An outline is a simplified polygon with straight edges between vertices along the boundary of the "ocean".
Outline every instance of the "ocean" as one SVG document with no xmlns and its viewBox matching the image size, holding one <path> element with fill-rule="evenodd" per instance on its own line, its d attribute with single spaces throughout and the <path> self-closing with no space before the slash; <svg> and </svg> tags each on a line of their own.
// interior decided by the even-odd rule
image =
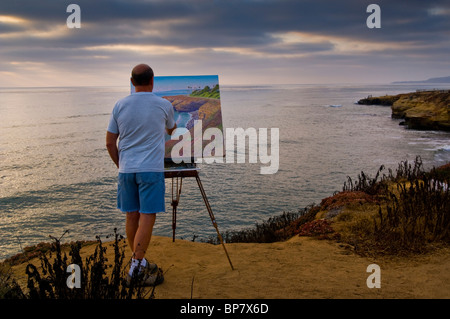
<svg viewBox="0 0 450 319">
<path fill-rule="evenodd" d="M 200 164 L 201 179 L 221 232 L 244 229 L 288 211 L 295 212 L 328 196 L 341 189 L 348 176 L 355 178 L 362 171 L 373 176 L 381 165 L 395 170 L 400 161 L 412 161 L 419 155 L 427 169 L 450 162 L 450 132 L 408 130 L 399 125 L 400 120 L 392 120 L 390 107 L 357 105 L 356 101 L 364 97 L 411 92 L 420 89 L 449 88 L 450 85 L 408 84 L 363 85 L 359 84 L 316 85 L 221 86 L 223 128 L 279 128 L 279 168 L 276 174 L 260 175 L 261 163 Z M 110 114 L 116 101 L 129 93 L 129 87 L 65 87 L 61 88 L 0 88 L 0 260 L 22 251 L 24 247 L 44 241 L 51 242 L 50 236 L 59 237 L 68 229 L 62 241 L 104 239 L 116 229 L 124 235 L 125 216 L 116 209 L 117 171 L 105 148 L 105 134 Z M 187 240 L 206 239 L 216 234 L 194 178 L 184 178 L 178 210 L 176 237 Z M 166 181 L 166 213 L 158 215 L 153 235 L 172 237 L 171 218 L 171 179 Z"/>
</svg>

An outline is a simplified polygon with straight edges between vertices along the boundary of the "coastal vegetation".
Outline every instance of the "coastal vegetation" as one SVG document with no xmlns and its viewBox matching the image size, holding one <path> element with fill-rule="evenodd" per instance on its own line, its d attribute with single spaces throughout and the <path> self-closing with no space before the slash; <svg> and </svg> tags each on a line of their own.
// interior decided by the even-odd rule
<svg viewBox="0 0 450 319">
<path fill-rule="evenodd" d="M 219 85 L 217 84 L 212 88 L 211 88 L 208 86 L 206 86 L 202 89 L 194 90 L 190 95 L 190 96 L 195 97 L 200 97 L 209 98 L 220 99 L 220 94 Z"/>
<path fill-rule="evenodd" d="M 421 160 L 418 156 L 412 164 L 407 161 L 400 162 L 395 172 L 391 170 L 386 171 L 382 165 L 373 178 L 362 171 L 354 181 L 349 176 L 342 190 L 323 200 L 318 205 L 314 204 L 297 212 L 285 212 L 251 228 L 225 233 L 224 238 L 228 243 L 249 242 L 271 242 L 285 240 L 294 236 L 311 236 L 321 239 L 336 240 L 348 246 L 345 246 L 358 254 L 368 256 L 393 255 L 406 255 L 426 252 L 435 247 L 450 244 L 450 163 L 440 167 L 425 171 Z"/>
<path fill-rule="evenodd" d="M 0 271 L 0 299 L 62 299 L 66 300 L 71 299 L 149 299 L 154 298 L 155 287 L 150 290 L 136 284 L 133 279 L 128 286 L 126 282 L 126 275 L 128 271 L 129 263 L 124 263 L 125 251 L 126 244 L 125 240 L 115 229 L 113 234 L 114 240 L 112 247 L 114 251 L 114 259 L 111 264 L 107 257 L 107 248 L 103 244 L 99 236 L 96 242 L 74 242 L 67 244 L 61 244 L 61 238 L 51 237 L 53 242 L 39 245 L 34 251 L 30 246 L 27 251 L 37 256 L 41 267 L 31 261 L 26 253 L 18 255 L 3 262 Z M 23 258 L 27 259 L 25 271 L 27 278 L 26 290 L 25 291 L 12 275 L 11 265 L 23 262 Z M 71 264 L 80 266 L 80 282 L 86 283 L 75 289 L 69 287 L 68 282 L 71 277 L 67 270 Z M 96 244 L 94 253 L 89 256 L 83 258 L 81 252 L 83 246 Z"/>
<path fill-rule="evenodd" d="M 391 106 L 392 112 L 392 118 L 403 119 L 401 123 L 411 129 L 432 130 L 439 130 L 450 131 L 450 90 L 435 90 L 431 91 L 420 91 L 395 95 L 389 95 L 377 97 L 369 96 L 358 101 L 358 104 L 367 105 L 378 105 Z"/>
</svg>

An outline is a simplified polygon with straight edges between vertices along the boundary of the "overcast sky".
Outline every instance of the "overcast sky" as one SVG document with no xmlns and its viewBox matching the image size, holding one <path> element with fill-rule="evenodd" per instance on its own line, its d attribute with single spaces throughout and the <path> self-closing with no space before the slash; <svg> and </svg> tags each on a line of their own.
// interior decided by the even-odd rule
<svg viewBox="0 0 450 319">
<path fill-rule="evenodd" d="M 387 83 L 400 80 L 417 80 L 450 75 L 450 0 L 422 0 L 394 1 L 368 0 L 163 0 L 39 0 L 3 0 L 0 4 L 0 86 L 128 86 L 131 68 L 138 63 L 149 63 L 157 75 L 189 75 L 218 74 L 221 84 L 356 83 Z M 381 7 L 381 29 L 371 29 L 366 26 L 367 6 L 373 2 Z M 67 6 L 73 2 L 81 7 L 81 29 L 67 28 Z"/>
</svg>

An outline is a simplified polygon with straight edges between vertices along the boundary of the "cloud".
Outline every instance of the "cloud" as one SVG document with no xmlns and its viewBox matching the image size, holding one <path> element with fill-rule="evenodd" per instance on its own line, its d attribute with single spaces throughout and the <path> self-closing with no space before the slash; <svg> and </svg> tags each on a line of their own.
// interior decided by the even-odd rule
<svg viewBox="0 0 450 319">
<path fill-rule="evenodd" d="M 450 16 L 450 7 L 433 7 L 427 10 L 427 11 L 429 15 L 434 16 Z"/>
<path fill-rule="evenodd" d="M 0 72 L 19 72 L 21 66 L 10 62 L 29 62 L 42 63 L 58 74 L 73 74 L 72 79 L 83 79 L 79 74 L 89 72 L 92 83 L 104 80 L 104 72 L 116 83 L 123 83 L 116 78 L 118 73 L 124 72 L 128 75 L 130 66 L 145 61 L 156 64 L 164 74 L 205 74 L 211 72 L 227 74 L 226 78 L 232 78 L 233 71 L 242 80 L 253 81 L 261 71 L 261 67 L 277 70 L 281 82 L 284 73 L 286 81 L 303 82 L 311 78 L 296 77 L 292 70 L 300 66 L 318 74 L 314 78 L 337 79 L 338 63 L 345 63 L 360 70 L 372 65 L 375 74 L 384 67 L 376 67 L 375 62 L 391 66 L 386 71 L 395 76 L 395 62 L 404 65 L 408 61 L 418 76 L 448 67 L 447 54 L 450 46 L 448 32 L 450 28 L 449 7 L 444 0 L 377 1 L 381 8 L 382 28 L 375 30 L 366 27 L 367 5 L 373 2 L 364 0 L 326 1 L 260 0 L 213 0 L 163 0 L 155 1 L 119 0 L 73 1 L 81 7 L 81 29 L 67 29 L 66 22 L 68 1 L 40 1 L 25 0 L 0 3 Z M 66 77 L 55 82 L 76 85 L 74 80 Z M 7 85 L 9 80 L 0 79 L 0 85 Z"/>
</svg>

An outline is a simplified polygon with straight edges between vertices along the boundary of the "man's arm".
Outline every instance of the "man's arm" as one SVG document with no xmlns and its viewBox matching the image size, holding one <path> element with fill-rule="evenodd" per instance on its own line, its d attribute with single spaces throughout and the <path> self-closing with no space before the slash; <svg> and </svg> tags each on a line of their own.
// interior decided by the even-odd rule
<svg viewBox="0 0 450 319">
<path fill-rule="evenodd" d="M 106 137 L 106 146 L 109 154 L 114 163 L 116 164 L 117 168 L 119 168 L 119 154 L 117 144 L 117 140 L 119 136 L 119 134 L 115 134 L 108 131 L 107 130 Z"/>
<path fill-rule="evenodd" d="M 170 129 L 166 128 L 166 130 L 168 134 L 168 135 L 172 135 L 173 132 L 177 127 L 176 123 L 175 123 L 173 128 Z"/>
</svg>

